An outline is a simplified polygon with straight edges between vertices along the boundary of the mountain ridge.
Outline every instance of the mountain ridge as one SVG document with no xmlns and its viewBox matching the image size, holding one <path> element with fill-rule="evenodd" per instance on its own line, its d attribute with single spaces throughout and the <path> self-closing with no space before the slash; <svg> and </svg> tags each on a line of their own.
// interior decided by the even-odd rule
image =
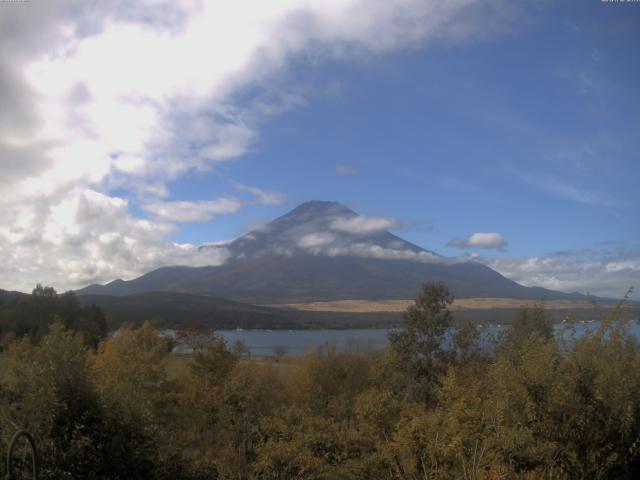
<svg viewBox="0 0 640 480">
<path fill-rule="evenodd" d="M 536 300 L 585 298 L 581 295 L 553 291 L 539 287 L 525 287 L 507 278 L 485 265 L 478 262 L 447 258 L 409 242 L 387 231 L 394 221 L 382 218 L 361 216 L 349 208 L 337 202 L 312 201 L 304 203 L 261 227 L 224 244 L 202 245 L 199 251 L 218 249 L 230 259 L 221 265 L 196 267 L 176 266 L 161 267 L 130 281 L 118 279 L 103 285 L 91 285 L 76 292 L 80 294 L 128 295 L 154 291 L 177 292 L 211 296 L 249 303 L 281 303 L 357 299 L 401 299 L 414 298 L 425 281 L 437 280 L 445 282 L 457 297 L 491 297 L 522 298 Z"/>
</svg>

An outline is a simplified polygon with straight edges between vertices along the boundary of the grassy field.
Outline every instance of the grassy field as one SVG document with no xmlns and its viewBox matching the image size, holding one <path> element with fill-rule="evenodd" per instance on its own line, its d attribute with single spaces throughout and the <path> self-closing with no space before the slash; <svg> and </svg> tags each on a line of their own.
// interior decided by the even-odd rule
<svg viewBox="0 0 640 480">
<path fill-rule="evenodd" d="M 350 300 L 304 303 L 287 304 L 278 306 L 306 311 L 362 313 L 383 312 L 403 312 L 414 300 L 383 300 L 379 301 L 354 299 Z M 453 310 L 517 309 L 523 306 L 531 306 L 537 302 L 531 300 L 500 298 L 464 298 L 455 300 L 451 308 Z M 590 309 L 594 306 L 588 301 L 558 300 L 542 302 L 547 309 L 559 310 L 580 309 Z"/>
</svg>

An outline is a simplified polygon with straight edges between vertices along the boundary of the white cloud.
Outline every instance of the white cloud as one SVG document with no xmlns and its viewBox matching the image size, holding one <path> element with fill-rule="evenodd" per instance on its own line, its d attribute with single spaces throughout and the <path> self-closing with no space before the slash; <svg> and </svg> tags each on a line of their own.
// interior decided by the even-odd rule
<svg viewBox="0 0 640 480">
<path fill-rule="evenodd" d="M 244 184 L 236 183 L 234 187 L 238 190 L 249 193 L 253 195 L 257 203 L 265 205 L 278 206 L 283 204 L 288 203 L 289 199 L 284 195 L 276 192 L 266 191 L 258 188 L 245 185 Z"/>
<path fill-rule="evenodd" d="M 311 249 L 316 249 L 319 247 L 323 247 L 333 242 L 335 238 L 333 235 L 326 233 L 313 233 L 302 236 L 297 242 L 297 245 L 302 248 Z"/>
<path fill-rule="evenodd" d="M 285 0 L 277 3 L 245 0 L 231 2 L 143 0 L 106 0 L 97 4 L 61 0 L 54 2 L 30 2 L 2 9 L 0 17 L 0 148 L 4 192 L 0 202 L 0 250 L 8 260 L 0 272 L 0 288 L 28 288 L 39 280 L 61 288 L 132 275 L 165 263 L 202 261 L 191 246 L 177 245 L 170 240 L 174 222 L 201 221 L 234 208 L 231 203 L 171 201 L 168 183 L 186 173 L 208 170 L 257 148 L 259 126 L 270 116 L 303 104 L 308 93 L 290 88 L 283 77 L 289 59 L 301 55 L 316 63 L 329 59 L 349 60 L 417 46 L 433 40 L 460 41 L 495 32 L 498 25 L 511 23 L 493 16 L 510 10 L 485 8 L 496 0 L 453 0 L 449 2 L 417 0 Z M 136 218 L 131 212 L 131 203 L 139 202 L 157 217 L 153 221 Z M 262 203 L 274 204 L 283 200 L 269 192 L 255 193 Z M 238 101 L 238 91 L 257 92 L 248 100 Z M 128 201 L 110 194 L 114 189 L 127 191 Z"/>
<path fill-rule="evenodd" d="M 331 223 L 330 228 L 334 230 L 348 233 L 357 234 L 369 233 L 394 228 L 399 226 L 399 224 L 396 220 L 387 218 L 379 217 L 358 216 L 356 217 L 352 217 L 338 218 Z"/>
<path fill-rule="evenodd" d="M 220 264 L 228 257 L 226 250 L 199 253 L 196 246 L 158 240 L 165 239 L 175 230 L 172 224 L 135 218 L 129 213 L 127 202 L 123 199 L 107 196 L 93 190 L 75 190 L 53 200 L 42 201 L 36 205 L 12 207 L 5 212 L 10 221 L 0 225 L 0 252 L 3 256 L 2 277 L 11 279 L 11 288 L 28 291 L 38 282 L 65 288 L 80 287 L 90 283 L 107 281 L 117 278 L 131 278 L 168 263 L 186 265 Z"/>
<path fill-rule="evenodd" d="M 442 262 L 443 258 L 426 251 L 416 251 L 408 249 L 399 249 L 385 248 L 378 245 L 367 243 L 355 243 L 350 245 L 341 247 L 334 247 L 326 249 L 326 254 L 330 256 L 354 256 L 368 258 L 372 258 L 396 260 L 408 260 L 424 262 Z"/>
<path fill-rule="evenodd" d="M 358 173 L 358 168 L 353 165 L 347 164 L 337 164 L 336 167 L 336 172 L 340 175 L 354 175 Z"/>
<path fill-rule="evenodd" d="M 473 234 L 463 240 L 457 239 L 451 240 L 447 245 L 452 247 L 465 249 L 474 248 L 495 249 L 500 250 L 504 250 L 508 244 L 499 233 L 490 233 L 478 232 Z"/>
<path fill-rule="evenodd" d="M 234 213 L 240 209 L 241 203 L 235 199 L 226 197 L 210 201 L 168 201 L 143 204 L 143 209 L 153 214 L 157 219 L 170 222 L 207 222 L 213 219 L 217 215 Z"/>
<path fill-rule="evenodd" d="M 488 265 L 509 278 L 519 283 L 529 286 L 541 286 L 546 288 L 568 292 L 590 293 L 599 296 L 614 298 L 621 298 L 631 286 L 636 288 L 633 298 L 640 299 L 640 252 L 630 252 L 614 255 L 578 257 L 554 254 L 515 258 L 501 257 L 487 261 Z"/>
<path fill-rule="evenodd" d="M 247 152 L 255 141 L 256 112 L 229 104 L 229 94 L 241 87 L 263 82 L 282 67 L 288 57 L 307 50 L 311 45 L 324 57 L 352 57 L 366 51 L 377 53 L 415 44 L 429 37 L 449 37 L 457 20 L 466 25 L 468 11 L 481 1 L 427 2 L 415 0 L 367 1 L 364 9 L 361 0 L 319 2 L 291 0 L 277 3 L 240 0 L 235 2 L 192 2 L 176 4 L 136 2 L 119 15 L 113 12 L 122 7 L 121 2 L 112 2 L 98 9 L 103 18 L 84 10 L 78 17 L 64 17 L 67 35 L 56 34 L 49 50 L 26 61 L 21 67 L 38 127 L 20 132 L 31 142 L 40 141 L 58 145 L 44 149 L 52 163 L 48 173 L 56 172 L 56 182 L 81 179 L 96 182 L 113 170 L 128 174 L 139 174 L 174 177 L 192 168 L 205 169 L 218 162 L 235 158 Z M 76 33 L 81 22 L 95 22 L 94 30 L 82 36 Z M 50 184 L 43 173 L 37 186 L 47 192 Z M 276 104 L 291 102 L 281 95 Z M 157 8 L 167 8 L 167 14 L 158 13 Z M 256 106 L 258 114 L 271 114 Z M 190 122 L 192 129 L 183 128 Z"/>
</svg>

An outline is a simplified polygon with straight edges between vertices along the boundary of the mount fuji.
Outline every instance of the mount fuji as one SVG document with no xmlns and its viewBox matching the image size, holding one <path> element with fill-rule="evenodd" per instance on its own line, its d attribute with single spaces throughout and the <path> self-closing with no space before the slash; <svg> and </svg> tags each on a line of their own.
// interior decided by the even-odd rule
<svg viewBox="0 0 640 480">
<path fill-rule="evenodd" d="M 198 267 L 175 266 L 163 267 L 129 281 L 117 280 L 105 285 L 91 285 L 76 292 L 82 295 L 101 295 L 120 296 L 153 292 L 174 292 L 215 297 L 244 302 L 276 304 L 354 299 L 377 300 L 414 298 L 425 281 L 439 280 L 447 284 L 457 298 L 492 297 L 540 300 L 585 298 L 578 294 L 569 294 L 536 287 L 525 287 L 505 277 L 487 266 L 477 262 L 445 257 L 411 243 L 387 231 L 394 223 L 385 219 L 360 216 L 348 207 L 336 202 L 312 201 L 300 205 L 286 214 L 232 241 L 201 246 L 200 251 L 205 255 L 215 250 L 227 259 L 222 265 Z"/>
</svg>

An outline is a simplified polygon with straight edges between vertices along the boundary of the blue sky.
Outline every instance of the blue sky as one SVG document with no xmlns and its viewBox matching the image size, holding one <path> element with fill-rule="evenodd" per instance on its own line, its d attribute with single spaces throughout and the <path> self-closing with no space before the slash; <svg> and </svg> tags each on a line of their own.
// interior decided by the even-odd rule
<svg viewBox="0 0 640 480">
<path fill-rule="evenodd" d="M 339 201 L 368 216 L 393 218 L 401 226 L 393 232 L 419 245 L 448 256 L 470 255 L 522 283 L 620 296 L 627 286 L 640 283 L 640 190 L 637 186 L 640 175 L 640 54 L 640 4 L 592 1 L 534 2 L 513 5 L 495 1 L 470 2 L 471 7 L 405 0 L 376 4 L 359 24 L 352 19 L 356 1 L 299 13 L 300 4 L 263 10 L 256 18 L 278 23 L 277 34 L 251 41 L 239 66 L 204 47 L 184 69 L 194 80 L 183 84 L 180 75 L 166 85 L 156 78 L 173 74 L 169 65 L 159 66 L 154 82 L 140 75 L 130 77 L 132 84 L 142 78 L 139 91 L 116 79 L 103 85 L 88 74 L 77 79 L 93 100 L 101 90 L 119 99 L 134 94 L 136 108 L 145 103 L 162 105 L 149 125 L 143 113 L 130 129 L 146 135 L 158 125 L 167 128 L 140 146 L 126 135 L 102 134 L 110 158 L 105 165 L 84 157 L 75 164 L 88 171 L 63 177 L 78 197 L 72 201 L 52 188 L 41 194 L 75 209 L 75 223 L 84 205 L 97 215 L 125 215 L 113 225 L 130 223 L 136 245 L 153 245 L 153 258 L 98 248 L 94 263 L 105 267 L 74 270 L 68 285 L 132 276 L 157 265 L 186 260 L 167 244 L 196 245 L 235 237 L 305 201 L 315 199 Z M 169 25 L 176 30 L 176 45 L 183 41 L 179 28 L 196 31 L 196 20 L 207 17 L 207 7 L 160 18 L 143 14 L 148 2 L 141 2 L 140 9 L 106 17 L 104 26 L 89 33 L 78 27 L 70 37 L 92 53 L 118 48 L 118 26 Z M 97 68 L 74 52 L 62 62 L 48 60 L 42 71 L 59 73 L 62 85 L 84 68 Z M 39 66 L 57 50 L 39 45 L 8 66 L 22 73 L 30 61 Z M 93 25 L 87 12 L 80 14 L 51 10 L 48 21 Z M 500 234 L 502 244 L 474 245 L 469 237 L 480 232 Z M 33 275 L 17 264 L 5 274 L 5 284 L 16 275 L 28 283 Z M 65 89 L 46 88 L 30 79 L 36 91 L 57 101 Z M 84 223 L 77 230 L 98 240 L 110 233 Z M 110 129 L 129 119 L 124 110 L 107 113 Z M 74 228 L 61 222 L 59 213 L 52 231 L 68 235 Z M 46 268 L 54 282 L 65 283 L 64 273 L 51 266 Z M 241 12 L 222 12 L 241 26 L 245 26 Z M 230 44 L 240 44 L 254 32 L 247 28 L 246 38 L 235 32 Z M 91 122 L 107 111 L 96 105 Z M 57 39 L 58 52 L 71 40 Z M 210 213 L 188 216 L 201 206 Z M 435 15 L 447 20 L 431 28 Z M 384 10 L 397 7 L 390 21 Z M 227 204 L 202 205 L 227 198 Z M 204 128 L 192 127 L 199 118 Z M 108 262 L 111 255 L 124 263 Z"/>
<path fill-rule="evenodd" d="M 447 255 L 460 255 L 459 249 L 446 246 L 451 239 L 485 231 L 498 232 L 510 243 L 506 251 L 491 255 L 537 256 L 560 251 L 603 248 L 603 242 L 619 242 L 631 249 L 639 249 L 640 160 L 638 152 L 640 133 L 640 58 L 633 46 L 640 38 L 640 8 L 571 1 L 561 7 L 547 5 L 522 29 L 481 41 L 459 45 L 437 45 L 355 62 L 330 62 L 314 66 L 301 57 L 286 75 L 287 84 L 307 86 L 315 92 L 306 104 L 264 124 L 254 150 L 239 161 L 225 165 L 225 171 L 182 179 L 172 186 L 173 193 L 183 199 L 205 198 L 213 192 L 235 193 L 231 180 L 285 193 L 291 200 L 283 206 L 247 208 L 237 214 L 218 217 L 213 224 L 184 226 L 178 239 L 197 242 L 236 236 L 260 221 L 276 217 L 297 203 L 312 199 L 339 200 L 363 214 L 400 218 L 407 226 L 395 232 L 409 240 Z M 348 175 L 337 173 L 337 165 L 351 165 L 356 172 Z"/>
</svg>

